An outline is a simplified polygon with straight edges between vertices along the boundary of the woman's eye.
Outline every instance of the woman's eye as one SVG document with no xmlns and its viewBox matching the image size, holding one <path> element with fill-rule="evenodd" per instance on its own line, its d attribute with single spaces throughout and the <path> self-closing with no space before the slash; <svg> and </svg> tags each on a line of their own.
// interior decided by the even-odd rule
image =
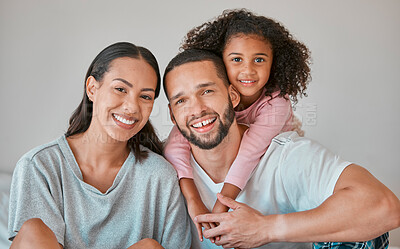
<svg viewBox="0 0 400 249">
<path fill-rule="evenodd" d="M 263 62 L 266 61 L 262 58 L 257 58 L 256 57 L 255 62 Z"/>
<path fill-rule="evenodd" d="M 115 88 L 117 91 L 121 92 L 126 93 L 126 90 L 124 88 L 120 88 L 119 87 Z"/>
<path fill-rule="evenodd" d="M 152 97 L 147 95 L 142 95 L 141 97 L 146 100 L 152 100 Z"/>
<path fill-rule="evenodd" d="M 241 62 L 242 61 L 241 58 L 233 58 L 232 61 L 237 62 Z"/>
</svg>

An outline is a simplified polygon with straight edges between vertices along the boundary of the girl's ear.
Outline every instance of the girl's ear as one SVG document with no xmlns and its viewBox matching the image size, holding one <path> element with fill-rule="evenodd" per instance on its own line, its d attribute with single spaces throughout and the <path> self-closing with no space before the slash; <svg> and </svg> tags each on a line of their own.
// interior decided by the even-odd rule
<svg viewBox="0 0 400 249">
<path fill-rule="evenodd" d="M 228 92 L 234 108 L 240 103 L 240 95 L 238 91 L 236 89 L 231 83 L 230 86 L 228 88 Z"/>
<path fill-rule="evenodd" d="M 89 100 L 93 102 L 96 91 L 98 89 L 99 83 L 93 76 L 90 76 L 86 81 L 86 93 L 89 99 Z"/>
</svg>

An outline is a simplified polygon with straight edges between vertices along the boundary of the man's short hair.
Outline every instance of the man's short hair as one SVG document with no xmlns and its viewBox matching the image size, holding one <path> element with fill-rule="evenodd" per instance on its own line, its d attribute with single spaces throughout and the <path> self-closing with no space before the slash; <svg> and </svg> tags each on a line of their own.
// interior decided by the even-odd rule
<svg viewBox="0 0 400 249">
<path fill-rule="evenodd" d="M 218 77 L 229 87 L 229 82 L 225 66 L 223 61 L 221 57 L 212 52 L 206 50 L 196 49 L 188 49 L 176 55 L 168 64 L 165 70 L 163 78 L 163 88 L 166 96 L 169 101 L 169 97 L 167 93 L 166 84 L 166 75 L 176 67 L 180 66 L 187 63 L 194 62 L 206 61 L 210 61 L 214 64 Z"/>
</svg>

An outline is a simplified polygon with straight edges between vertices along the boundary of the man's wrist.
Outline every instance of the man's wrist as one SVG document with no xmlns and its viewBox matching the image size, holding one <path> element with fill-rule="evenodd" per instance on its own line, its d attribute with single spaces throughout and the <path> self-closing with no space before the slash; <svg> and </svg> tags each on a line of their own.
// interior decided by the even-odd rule
<svg viewBox="0 0 400 249">
<path fill-rule="evenodd" d="M 283 214 L 280 214 L 276 215 L 270 215 L 264 216 L 263 227 L 265 227 L 261 230 L 268 231 L 270 232 L 268 233 L 264 233 L 263 240 L 264 243 L 279 242 L 285 241 L 286 235 L 286 231 L 287 231 L 285 223 L 285 215 Z"/>
</svg>

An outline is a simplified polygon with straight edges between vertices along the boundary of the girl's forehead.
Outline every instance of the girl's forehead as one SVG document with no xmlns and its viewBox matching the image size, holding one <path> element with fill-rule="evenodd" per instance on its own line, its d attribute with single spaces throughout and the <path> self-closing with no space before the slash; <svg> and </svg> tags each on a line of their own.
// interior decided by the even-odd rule
<svg viewBox="0 0 400 249">
<path fill-rule="evenodd" d="M 269 45 L 271 45 L 271 44 L 268 39 L 263 36 L 259 34 L 251 33 L 247 34 L 243 33 L 235 33 L 237 34 L 233 34 L 227 38 L 224 47 L 224 49 L 233 42 L 238 39 L 251 39 L 258 40 L 264 42 Z"/>
</svg>

